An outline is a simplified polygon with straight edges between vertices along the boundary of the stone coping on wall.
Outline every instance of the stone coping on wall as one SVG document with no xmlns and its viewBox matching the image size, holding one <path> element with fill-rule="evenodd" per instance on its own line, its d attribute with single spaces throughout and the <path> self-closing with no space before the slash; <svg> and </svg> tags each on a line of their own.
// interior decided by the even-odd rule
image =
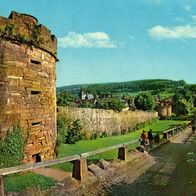
<svg viewBox="0 0 196 196">
<path fill-rule="evenodd" d="M 57 60 L 56 56 L 57 52 L 57 41 L 56 37 L 52 34 L 50 30 L 48 29 L 43 25 L 38 23 L 38 20 L 34 17 L 30 15 L 19 13 L 12 11 L 9 17 L 8 18 L 2 17 L 0 15 L 0 38 L 7 40 L 13 41 L 17 41 L 18 43 L 22 43 L 38 47 L 52 54 Z"/>
</svg>

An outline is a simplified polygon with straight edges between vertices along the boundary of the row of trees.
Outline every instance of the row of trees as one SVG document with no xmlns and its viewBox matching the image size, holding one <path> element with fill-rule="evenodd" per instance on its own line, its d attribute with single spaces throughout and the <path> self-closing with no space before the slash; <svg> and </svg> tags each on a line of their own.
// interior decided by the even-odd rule
<svg viewBox="0 0 196 196">
<path fill-rule="evenodd" d="M 153 79 L 149 80 L 143 80 L 124 82 L 107 83 L 97 84 L 90 84 L 82 85 L 84 90 L 89 93 L 94 95 L 107 94 L 126 93 L 134 92 L 147 91 L 154 91 L 156 92 L 157 90 L 161 92 L 165 91 L 167 89 L 176 89 L 179 87 L 183 87 L 187 85 L 185 81 L 183 80 L 176 81 L 163 79 Z M 57 88 L 58 92 L 63 89 L 68 91 L 72 94 L 76 95 L 76 97 L 79 93 L 81 88 L 81 85 L 73 85 L 69 86 L 66 86 Z"/>
<path fill-rule="evenodd" d="M 116 111 L 120 111 L 125 107 L 126 107 L 125 103 L 123 103 L 121 99 L 117 97 L 112 97 L 110 98 L 105 98 L 96 100 L 96 103 L 92 103 L 92 101 L 86 100 L 81 101 L 78 106 L 80 107 L 89 108 L 109 109 L 111 109 Z M 149 110 L 153 110 L 155 106 L 155 103 L 153 98 L 150 94 L 144 93 L 143 94 L 139 94 L 135 99 L 134 103 L 136 107 L 137 108 L 145 111 Z M 60 106 L 72 106 L 73 104 L 76 100 L 71 94 L 66 91 L 61 91 L 61 92 L 57 94 L 57 105 Z M 130 103 L 130 100 L 127 100 L 127 103 Z"/>
<path fill-rule="evenodd" d="M 163 91 L 166 89 L 170 88 L 174 89 L 178 87 L 185 86 L 186 84 L 187 83 L 183 80 L 176 81 L 159 79 L 154 79 L 156 80 L 142 80 L 127 82 L 113 83 L 99 84 L 95 84 L 86 86 L 85 90 L 90 93 L 95 95 L 98 94 L 104 94 L 108 93 L 110 94 L 121 93 L 130 92 L 147 91 L 151 90 L 152 91 L 156 91 L 157 89 L 162 92 Z"/>
</svg>

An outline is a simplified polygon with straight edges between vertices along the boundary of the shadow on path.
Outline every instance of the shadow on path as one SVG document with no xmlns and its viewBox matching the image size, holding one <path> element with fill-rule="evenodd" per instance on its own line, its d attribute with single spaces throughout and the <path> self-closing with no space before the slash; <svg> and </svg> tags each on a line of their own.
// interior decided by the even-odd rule
<svg viewBox="0 0 196 196">
<path fill-rule="evenodd" d="M 179 139 L 173 139 L 174 143 L 170 143 L 165 145 L 161 148 L 157 150 L 150 153 L 156 160 L 156 164 L 149 169 L 146 173 L 141 176 L 135 181 L 131 184 L 123 182 L 119 185 L 111 187 L 107 194 L 107 195 L 118 196 L 116 195 L 125 196 L 141 196 L 152 196 L 150 195 L 156 196 L 156 195 L 160 196 L 165 195 L 169 196 L 173 196 L 177 195 L 182 196 L 196 195 L 196 140 L 193 140 L 190 144 L 186 144 L 182 143 L 184 136 L 181 136 L 185 133 L 182 133 L 176 137 Z"/>
</svg>

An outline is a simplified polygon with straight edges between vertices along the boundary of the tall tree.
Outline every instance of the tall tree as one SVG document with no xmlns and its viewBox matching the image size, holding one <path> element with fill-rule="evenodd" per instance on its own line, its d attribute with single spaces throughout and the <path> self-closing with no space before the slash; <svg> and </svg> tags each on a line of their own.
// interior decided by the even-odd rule
<svg viewBox="0 0 196 196">
<path fill-rule="evenodd" d="M 155 106 L 155 103 L 153 98 L 152 95 L 145 93 L 141 93 L 143 94 L 139 94 L 138 97 L 137 95 L 134 101 L 136 108 L 139 109 L 146 111 L 151 110 L 153 110 Z"/>
</svg>

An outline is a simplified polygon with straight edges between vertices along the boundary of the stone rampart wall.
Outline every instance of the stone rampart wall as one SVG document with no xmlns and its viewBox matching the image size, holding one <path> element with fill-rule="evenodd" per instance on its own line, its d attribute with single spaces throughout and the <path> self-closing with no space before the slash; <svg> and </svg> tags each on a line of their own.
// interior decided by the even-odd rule
<svg viewBox="0 0 196 196">
<path fill-rule="evenodd" d="M 79 119 L 88 131 L 93 133 L 98 132 L 101 136 L 101 133 L 106 132 L 110 135 L 115 132 L 120 132 L 123 130 L 133 129 L 137 124 L 144 122 L 149 121 L 157 117 L 159 117 L 158 116 L 157 112 L 132 111 L 114 112 L 116 111 L 110 110 L 99 109 L 81 108 L 59 107 L 58 109 L 59 113 L 62 113 L 68 116 L 73 119 Z"/>
</svg>

